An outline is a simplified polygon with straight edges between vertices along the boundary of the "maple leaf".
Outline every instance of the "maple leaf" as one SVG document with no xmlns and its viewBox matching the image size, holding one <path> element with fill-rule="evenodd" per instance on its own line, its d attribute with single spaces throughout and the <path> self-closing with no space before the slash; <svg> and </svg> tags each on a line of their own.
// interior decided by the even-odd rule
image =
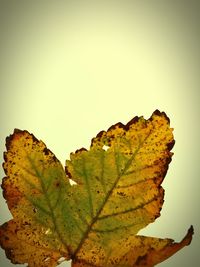
<svg viewBox="0 0 200 267">
<path fill-rule="evenodd" d="M 67 160 L 65 170 L 59 161 L 43 142 L 38 140 L 27 131 L 15 130 L 13 135 L 7 137 L 6 142 L 7 151 L 4 155 L 5 161 L 3 165 L 6 176 L 2 182 L 3 193 L 13 217 L 14 218 L 0 227 L 0 244 L 13 264 L 28 263 L 28 267 L 41 266 L 57 266 L 61 260 L 72 260 L 72 267 L 116 267 L 153 266 L 163 261 L 185 246 L 190 244 L 193 233 L 192 226 L 180 243 L 176 243 L 171 239 L 162 239 L 137 235 L 138 231 L 154 221 L 160 214 L 163 202 L 164 190 L 161 185 L 167 171 L 173 153 L 169 152 L 175 144 L 167 115 L 156 110 L 147 121 L 142 117 L 136 117 L 125 125 L 119 123 L 112 126 L 106 131 L 100 132 L 92 141 L 90 150 L 82 149 L 70 154 L 70 160 Z"/>
</svg>

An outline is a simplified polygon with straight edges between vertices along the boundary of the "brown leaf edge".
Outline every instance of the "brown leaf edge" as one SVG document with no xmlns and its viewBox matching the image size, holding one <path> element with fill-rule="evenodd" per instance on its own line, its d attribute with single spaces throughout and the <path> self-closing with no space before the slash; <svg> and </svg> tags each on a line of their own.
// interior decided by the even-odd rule
<svg viewBox="0 0 200 267">
<path fill-rule="evenodd" d="M 161 250 L 157 251 L 154 249 L 150 248 L 148 252 L 144 255 L 138 258 L 136 264 L 133 265 L 133 267 L 141 267 L 145 266 L 152 267 L 168 259 L 169 258 L 184 247 L 190 245 L 194 233 L 194 229 L 192 225 L 191 225 L 187 232 L 187 233 L 183 239 L 178 243 L 176 241 L 175 243 L 173 239 L 168 240 L 171 242 L 164 247 Z"/>
</svg>

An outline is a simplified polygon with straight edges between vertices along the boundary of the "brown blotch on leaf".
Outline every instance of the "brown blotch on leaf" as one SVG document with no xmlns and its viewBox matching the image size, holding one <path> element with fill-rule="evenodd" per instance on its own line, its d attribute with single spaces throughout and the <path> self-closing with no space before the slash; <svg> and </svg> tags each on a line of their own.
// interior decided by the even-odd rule
<svg viewBox="0 0 200 267">
<path fill-rule="evenodd" d="M 146 254 L 142 256 L 139 256 L 137 259 L 137 260 L 135 264 L 136 266 L 140 266 L 146 264 L 147 256 L 147 254 Z"/>
</svg>

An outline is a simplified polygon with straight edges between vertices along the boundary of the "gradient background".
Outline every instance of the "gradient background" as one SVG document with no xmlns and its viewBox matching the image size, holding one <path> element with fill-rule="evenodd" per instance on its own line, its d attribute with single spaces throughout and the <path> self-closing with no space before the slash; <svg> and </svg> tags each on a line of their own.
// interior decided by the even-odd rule
<svg viewBox="0 0 200 267">
<path fill-rule="evenodd" d="M 119 121 L 126 123 L 135 115 L 144 115 L 147 119 L 157 107 L 170 117 L 176 141 L 173 159 L 163 185 L 165 189 L 165 202 L 159 219 L 139 233 L 162 238 L 169 237 L 179 241 L 185 234 L 190 225 L 194 225 L 195 233 L 192 243 L 168 260 L 158 265 L 164 267 L 200 267 L 200 219 L 199 210 L 200 200 L 199 196 L 200 188 L 199 174 L 200 170 L 199 157 L 199 142 L 200 132 L 199 119 L 200 107 L 199 79 L 200 15 L 200 2 L 188 0 L 144 1 L 17 1 L 0 1 L 0 36 L 1 40 L 0 81 L 0 117 L 1 121 L 0 138 L 0 159 L 3 163 L 3 152 L 5 148 L 5 137 L 12 133 L 14 128 L 26 129 L 45 142 L 63 164 L 70 152 L 82 147 L 89 147 L 91 138 L 104 129 Z M 1 224 L 11 218 L 4 199 L 1 195 L 0 219 Z M 0 267 L 14 266 L 5 258 L 3 250 L 0 251 Z M 60 265 L 69 266 L 67 262 Z M 0 175 L 4 176 L 2 168 Z"/>
</svg>

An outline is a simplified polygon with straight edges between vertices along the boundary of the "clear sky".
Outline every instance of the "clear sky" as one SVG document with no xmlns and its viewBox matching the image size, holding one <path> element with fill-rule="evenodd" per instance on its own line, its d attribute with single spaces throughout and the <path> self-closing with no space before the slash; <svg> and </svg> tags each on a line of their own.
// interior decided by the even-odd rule
<svg viewBox="0 0 200 267">
<path fill-rule="evenodd" d="M 200 19 L 199 15 L 200 9 L 199 1 L 182 1 L 175 0 L 163 1 L 150 1 L 11 1 L 0 1 L 0 32 L 1 38 L 0 57 L 0 159 L 3 163 L 3 152 L 5 148 L 5 137 L 12 133 L 14 128 L 25 129 L 33 133 L 39 139 L 43 140 L 63 164 L 71 152 L 82 147 L 89 147 L 91 138 L 104 129 L 119 121 L 126 123 L 136 115 L 143 115 L 148 119 L 156 108 L 165 111 L 170 118 L 174 132 L 176 143 L 173 149 L 174 155 L 163 185 L 165 189 L 165 202 L 159 219 L 139 233 L 145 235 L 171 238 L 180 241 L 192 223 L 196 232 L 191 245 L 158 266 L 167 267 L 196 267 L 200 266 L 200 257 L 199 253 L 200 239 L 199 191 L 200 187 L 199 176 L 199 144 L 198 140 L 200 132 L 199 120 L 200 80 L 199 75 Z M 0 201 L 0 225 L 11 218 L 2 195 Z M 0 266 L 5 267 L 13 266 L 6 258 L 2 249 L 0 255 Z M 67 262 L 60 266 L 69 266 Z M 2 167 L 0 173 L 4 177 Z"/>
</svg>

